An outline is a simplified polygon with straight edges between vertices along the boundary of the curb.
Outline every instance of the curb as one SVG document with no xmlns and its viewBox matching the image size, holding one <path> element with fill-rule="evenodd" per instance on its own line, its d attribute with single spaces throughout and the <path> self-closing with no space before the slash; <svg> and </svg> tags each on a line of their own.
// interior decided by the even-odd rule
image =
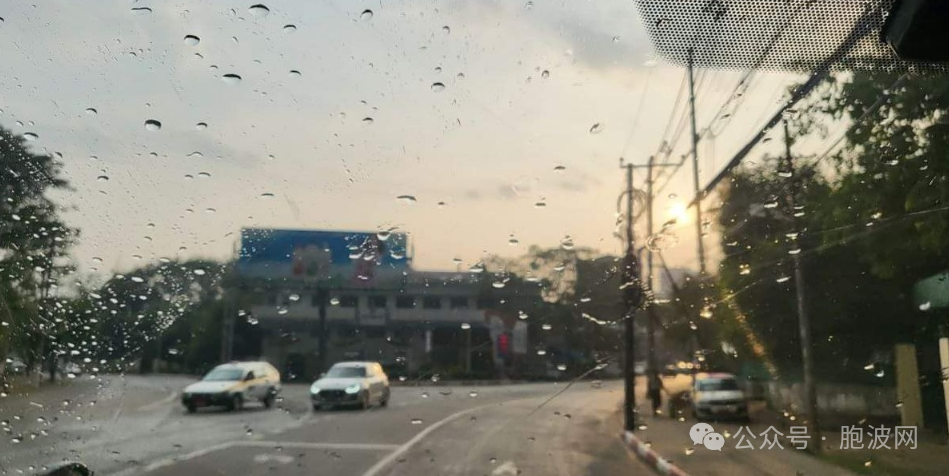
<svg viewBox="0 0 949 476">
<path fill-rule="evenodd" d="M 629 448 L 634 451 L 637 456 L 660 474 L 664 476 L 689 476 L 686 472 L 674 465 L 654 451 L 645 443 L 634 435 L 632 432 L 627 431 L 622 434 L 622 438 Z"/>
</svg>

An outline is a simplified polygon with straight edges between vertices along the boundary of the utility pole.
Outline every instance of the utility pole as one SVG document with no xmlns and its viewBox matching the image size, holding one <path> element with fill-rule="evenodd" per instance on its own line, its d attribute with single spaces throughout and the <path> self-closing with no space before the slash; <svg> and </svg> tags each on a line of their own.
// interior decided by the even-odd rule
<svg viewBox="0 0 949 476">
<path fill-rule="evenodd" d="M 702 236 L 703 232 L 702 199 L 699 195 L 702 192 L 699 184 L 699 174 L 698 145 L 699 137 L 697 132 L 695 106 L 694 73 L 690 50 L 690 59 L 688 65 L 688 77 L 691 131 L 693 184 L 696 197 L 695 205 L 696 207 L 696 218 L 697 246 L 700 271 L 700 277 L 703 278 L 707 275 L 704 244 Z"/>
<path fill-rule="evenodd" d="M 623 268 L 623 282 L 621 287 L 625 306 L 624 325 L 624 392 L 625 396 L 624 405 L 624 424 L 625 430 L 631 432 L 636 429 L 635 372 L 635 348 L 634 315 L 642 300 L 642 291 L 638 281 L 639 271 L 639 266 L 634 245 L 633 224 L 633 164 L 622 164 L 621 158 L 621 166 L 626 169 L 626 247 Z"/>
<path fill-rule="evenodd" d="M 319 332 L 318 343 L 318 350 L 319 372 L 322 373 L 327 371 L 327 309 L 328 293 L 326 289 L 322 287 L 318 287 L 316 291 L 318 302 L 318 328 Z"/>
<path fill-rule="evenodd" d="M 799 192 L 800 184 L 799 178 L 795 172 L 791 152 L 791 138 L 788 122 L 785 118 L 783 122 L 785 141 L 786 162 L 787 172 L 791 174 L 791 180 L 787 198 L 794 235 L 799 251 L 792 255 L 794 270 L 796 298 L 798 320 L 804 376 L 805 398 L 805 404 L 811 432 L 816 443 L 814 447 L 815 452 L 820 453 L 822 440 L 819 423 L 816 392 L 816 386 L 813 375 L 813 362 L 810 323 L 806 305 L 806 293 L 803 264 L 800 252 L 801 233 L 796 214 L 796 196 Z"/>
<path fill-rule="evenodd" d="M 653 264 L 653 249 L 647 245 L 649 239 L 655 240 L 654 233 L 653 215 L 654 193 L 654 176 L 653 172 L 655 156 L 651 156 L 648 161 L 647 174 L 647 201 L 646 205 L 647 227 L 647 244 L 646 248 L 647 252 L 646 281 L 649 290 L 654 293 Z M 656 308 L 654 303 L 650 303 L 647 307 L 648 358 L 648 378 L 653 379 L 658 378 L 658 370 L 656 360 L 655 336 Z"/>
<path fill-rule="evenodd" d="M 696 216 L 697 252 L 699 263 L 699 280 L 702 285 L 707 276 L 705 252 L 703 237 L 703 225 L 702 202 L 701 190 L 699 182 L 699 171 L 698 144 L 699 138 L 696 123 L 694 78 L 694 71 L 692 57 L 692 52 L 690 48 L 688 67 L 688 77 L 691 133 L 693 185 L 695 196 Z M 696 334 L 693 332 L 690 339 L 691 361 L 693 365 L 691 372 L 691 383 L 694 387 L 697 363 L 696 356 L 698 345 Z"/>
</svg>

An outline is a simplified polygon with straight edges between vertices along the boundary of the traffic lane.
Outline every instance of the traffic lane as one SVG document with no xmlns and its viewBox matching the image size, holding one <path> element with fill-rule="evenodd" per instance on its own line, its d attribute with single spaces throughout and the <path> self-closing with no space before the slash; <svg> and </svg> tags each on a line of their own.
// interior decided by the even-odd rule
<svg viewBox="0 0 949 476">
<path fill-rule="evenodd" d="M 468 389 L 438 387 L 443 391 L 434 398 L 428 389 L 393 389 L 393 402 L 389 408 L 374 408 L 367 411 L 338 410 L 314 413 L 305 424 L 298 427 L 200 448 L 188 453 L 140 467 L 138 473 L 160 476 L 182 474 L 196 475 L 241 474 L 296 474 L 301 470 L 324 475 L 324 469 L 332 467 L 334 476 L 367 475 L 397 463 L 401 456 L 419 442 L 434 437 L 435 432 L 442 439 L 441 428 L 451 422 L 475 422 L 496 413 L 504 414 L 511 408 L 522 405 L 515 413 L 539 406 L 564 386 L 547 384 L 515 389 L 493 387 L 484 397 L 480 391 L 474 398 Z M 477 436 L 469 433 L 454 440 L 461 444 Z M 610 437 L 617 438 L 618 426 Z M 469 431 L 477 432 L 478 425 Z M 428 391 L 428 397 L 421 396 Z"/>
<path fill-rule="evenodd" d="M 572 474 L 604 475 L 621 474 L 649 474 L 649 469 L 629 453 L 619 438 L 622 426 L 621 411 L 622 388 L 618 383 L 597 388 L 578 384 L 551 399 L 515 400 L 502 405 L 495 405 L 471 413 L 470 417 L 451 420 L 376 472 L 364 476 L 388 476 L 425 474 L 480 475 L 555 474 L 565 475 Z"/>
</svg>

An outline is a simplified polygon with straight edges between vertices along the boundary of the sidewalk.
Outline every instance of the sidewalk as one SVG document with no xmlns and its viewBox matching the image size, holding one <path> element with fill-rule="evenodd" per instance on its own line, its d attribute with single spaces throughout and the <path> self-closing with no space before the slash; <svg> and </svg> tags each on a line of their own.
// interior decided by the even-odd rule
<svg viewBox="0 0 949 476">
<path fill-rule="evenodd" d="M 721 451 L 713 451 L 701 446 L 694 446 L 688 433 L 695 422 L 674 420 L 664 416 L 647 416 L 643 423 L 645 428 L 635 432 L 635 436 L 670 463 L 678 467 L 690 476 L 713 475 L 741 475 L 750 474 L 766 476 L 805 475 L 849 476 L 856 474 L 833 464 L 818 459 L 805 452 L 795 449 L 786 441 L 780 441 L 785 449 L 780 449 L 776 446 L 772 449 L 759 449 L 761 438 L 756 441 L 755 449 L 735 449 L 738 442 L 734 435 L 739 425 L 714 425 L 722 428 L 714 428 L 725 437 L 726 442 Z M 755 428 L 756 434 L 762 431 Z"/>
</svg>

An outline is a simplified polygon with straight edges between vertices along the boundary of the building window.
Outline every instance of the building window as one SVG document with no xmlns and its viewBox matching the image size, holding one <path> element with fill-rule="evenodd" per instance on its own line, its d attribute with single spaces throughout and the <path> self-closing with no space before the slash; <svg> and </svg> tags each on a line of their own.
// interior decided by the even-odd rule
<svg viewBox="0 0 949 476">
<path fill-rule="evenodd" d="M 469 301 L 467 297 L 450 297 L 450 309 L 467 309 L 469 306 Z"/>
<path fill-rule="evenodd" d="M 416 301 L 415 297 L 411 296 L 397 296 L 395 302 L 396 307 L 400 309 L 411 309 L 416 307 Z"/>
<path fill-rule="evenodd" d="M 387 306 L 387 296 L 369 296 L 368 300 L 369 308 L 372 309 L 385 309 Z"/>
<path fill-rule="evenodd" d="M 358 297 L 351 295 L 344 295 L 339 297 L 339 306 L 345 308 L 354 308 L 358 307 Z"/>
<path fill-rule="evenodd" d="M 441 309 L 441 297 L 423 297 L 423 309 Z"/>
<path fill-rule="evenodd" d="M 482 310 L 487 309 L 491 309 L 495 307 L 497 303 L 496 299 L 481 297 L 476 300 L 476 305 L 477 309 Z"/>
</svg>

